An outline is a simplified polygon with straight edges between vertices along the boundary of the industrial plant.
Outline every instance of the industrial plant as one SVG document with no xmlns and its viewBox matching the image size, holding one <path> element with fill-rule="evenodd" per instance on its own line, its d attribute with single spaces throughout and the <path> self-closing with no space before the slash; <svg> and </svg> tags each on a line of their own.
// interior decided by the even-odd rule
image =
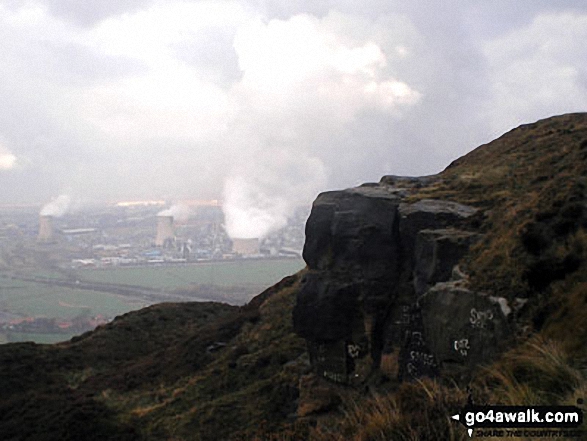
<svg viewBox="0 0 587 441">
<path fill-rule="evenodd" d="M 157 215 L 157 230 L 155 242 L 155 246 L 160 247 L 169 248 L 173 246 L 175 240 L 175 236 L 173 223 L 174 221 L 172 216 Z"/>
<path fill-rule="evenodd" d="M 174 207 L 162 210 L 162 202 L 150 204 L 114 204 L 82 211 L 43 213 L 49 211 L 44 208 L 41 213 L 23 209 L 14 213 L 2 212 L 0 228 L 5 233 L 0 238 L 0 245 L 5 247 L 17 239 L 22 247 L 32 249 L 36 247 L 51 252 L 61 268 L 79 267 L 134 266 L 158 264 L 185 264 L 217 260 L 301 257 L 304 238 L 304 224 L 308 209 L 300 209 L 285 227 L 263 238 L 230 238 L 224 227 L 224 217 L 221 204 L 198 201 L 179 210 Z M 15 222 L 10 221 L 10 216 L 15 216 Z"/>
<path fill-rule="evenodd" d="M 240 273 L 227 276 L 234 279 L 234 285 L 221 287 L 223 268 L 237 268 L 253 264 L 275 268 L 300 264 L 304 237 L 304 225 L 308 210 L 300 210 L 285 227 L 263 238 L 231 238 L 226 232 L 222 207 L 217 203 L 199 203 L 185 204 L 182 209 L 159 202 L 114 204 L 74 211 L 56 210 L 54 204 L 49 204 L 39 211 L 38 207 L 0 207 L 0 284 L 8 302 L 0 303 L 0 344 L 18 336 L 41 335 L 65 336 L 78 334 L 113 319 L 107 309 L 94 311 L 90 305 L 101 300 L 84 300 L 75 293 L 99 297 L 104 293 L 104 303 L 113 302 L 119 308 L 143 307 L 161 301 L 190 301 L 202 295 L 240 302 L 257 292 L 254 283 L 240 278 Z M 127 269 L 131 272 L 142 271 L 146 275 L 159 274 L 178 279 L 170 282 L 170 286 L 182 286 L 183 291 L 145 287 L 135 282 L 115 282 L 106 276 L 110 271 L 122 273 Z M 28 315 L 28 299 L 38 294 L 46 302 L 52 299 L 51 305 L 34 315 Z M 191 282 L 186 274 L 203 273 L 208 268 L 217 268 Z M 130 302 L 130 306 L 121 306 L 120 302 Z M 21 310 L 13 305 L 23 305 Z"/>
<path fill-rule="evenodd" d="M 239 256 L 254 255 L 260 255 L 260 249 L 259 238 L 232 238 L 232 252 Z"/>
<path fill-rule="evenodd" d="M 53 216 L 47 215 L 39 215 L 39 227 L 38 234 L 37 238 L 38 242 L 47 243 L 51 243 L 54 239 L 53 224 Z"/>
</svg>

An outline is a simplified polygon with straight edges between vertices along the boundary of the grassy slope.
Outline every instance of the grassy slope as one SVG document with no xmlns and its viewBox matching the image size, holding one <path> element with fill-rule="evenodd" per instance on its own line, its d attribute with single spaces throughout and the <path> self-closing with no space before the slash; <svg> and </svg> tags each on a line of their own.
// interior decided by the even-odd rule
<svg viewBox="0 0 587 441">
<path fill-rule="evenodd" d="M 305 343 L 293 333 L 289 312 L 293 306 L 297 284 L 297 276 L 293 276 L 263 295 L 267 298 L 255 298 L 258 307 L 252 308 L 255 312 L 240 328 L 238 334 L 228 335 L 220 340 L 228 344 L 217 351 L 211 362 L 196 372 L 189 373 L 155 392 L 143 389 L 124 396 L 110 396 L 114 403 L 124 402 L 123 407 L 132 410 L 125 415 L 134 423 L 147 428 L 147 434 L 155 440 L 171 435 L 181 439 L 186 438 L 218 440 L 233 437 L 237 439 L 250 439 L 256 434 L 278 429 L 296 409 L 297 383 L 299 377 L 307 368 L 304 359 Z"/>
<path fill-rule="evenodd" d="M 471 267 L 477 275 L 476 280 L 479 286 L 496 291 L 514 291 L 518 294 L 523 294 L 543 288 L 553 279 L 528 279 L 529 274 L 520 274 L 535 262 L 531 255 L 551 254 L 551 248 L 566 240 L 580 227 L 584 228 L 584 206 L 587 187 L 587 117 L 583 114 L 571 114 L 545 120 L 518 128 L 456 160 L 440 175 L 441 180 L 414 197 L 427 197 L 444 198 L 484 208 L 483 214 L 478 221 L 488 233 L 472 257 Z"/>
<path fill-rule="evenodd" d="M 119 436 L 123 439 L 135 439 L 140 436 L 135 429 L 120 424 L 114 411 L 98 400 L 96 396 L 102 385 L 117 374 L 121 376 L 128 367 L 141 362 L 145 357 L 163 349 L 183 335 L 197 332 L 214 318 L 222 318 L 235 312 L 237 308 L 219 304 L 204 303 L 198 304 L 159 305 L 117 318 L 114 322 L 75 339 L 69 343 L 48 346 L 25 343 L 5 345 L 0 349 L 0 388 L 2 395 L 0 402 L 0 431 L 4 439 L 115 439 Z"/>
<path fill-rule="evenodd" d="M 277 430 L 295 410 L 297 378 L 308 368 L 304 361 L 290 362 L 304 357 L 305 343 L 293 334 L 289 312 L 293 306 L 299 276 L 291 276 L 259 295 L 243 308 L 214 303 L 161 304 L 127 314 L 108 324 L 65 343 L 50 346 L 27 343 L 5 345 L 0 350 L 0 432 L 4 439 L 155 439 L 228 439 L 229 434 L 248 440 L 256 433 Z"/>
<path fill-rule="evenodd" d="M 587 233 L 587 114 L 569 114 L 521 127 L 455 161 L 442 175 L 446 192 L 452 191 L 456 199 L 487 208 L 483 226 L 487 233 L 485 239 L 472 251 L 468 264 L 473 275 L 473 283 L 478 289 L 512 298 L 517 297 L 530 298 L 536 306 L 527 311 L 533 329 L 562 340 L 566 350 L 583 352 L 587 339 Z"/>
<path fill-rule="evenodd" d="M 528 298 L 530 307 L 521 310 L 519 344 L 489 366 L 481 367 L 469 387 L 450 385 L 428 380 L 413 384 L 391 385 L 375 394 L 359 396 L 345 402 L 340 413 L 326 416 L 310 438 L 317 440 L 401 440 L 468 439 L 465 431 L 447 418 L 465 404 L 470 389 L 476 403 L 519 405 L 544 404 L 576 404 L 578 399 L 587 397 L 587 187 L 587 114 L 572 114 L 552 118 L 518 128 L 460 158 L 448 167 L 434 184 L 412 195 L 410 199 L 443 198 L 480 207 L 480 215 L 471 220 L 486 233 L 484 240 L 473 249 L 463 263 L 472 275 L 472 284 L 475 289 L 510 298 Z"/>
</svg>

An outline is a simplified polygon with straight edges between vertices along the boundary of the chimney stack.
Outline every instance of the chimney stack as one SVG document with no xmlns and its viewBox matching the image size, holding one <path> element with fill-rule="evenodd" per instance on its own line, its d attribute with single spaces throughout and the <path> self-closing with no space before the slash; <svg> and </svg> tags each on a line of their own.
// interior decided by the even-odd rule
<svg viewBox="0 0 587 441">
<path fill-rule="evenodd" d="M 37 237 L 38 242 L 42 242 L 47 243 L 53 241 L 54 237 L 53 230 L 53 216 L 45 215 L 41 215 L 39 218 L 39 228 L 38 239 Z"/>
<path fill-rule="evenodd" d="M 155 243 L 155 245 L 159 247 L 163 247 L 173 241 L 175 237 L 173 225 L 173 216 L 163 216 L 159 215 L 157 218 L 157 233 Z"/>
</svg>

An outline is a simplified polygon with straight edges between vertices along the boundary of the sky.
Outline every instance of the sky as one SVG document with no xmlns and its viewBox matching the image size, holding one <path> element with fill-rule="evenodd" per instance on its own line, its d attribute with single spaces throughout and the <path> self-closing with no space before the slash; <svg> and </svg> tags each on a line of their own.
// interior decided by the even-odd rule
<svg viewBox="0 0 587 441">
<path fill-rule="evenodd" d="M 385 174 L 422 175 L 437 173 L 455 159 L 519 125 L 557 114 L 587 110 L 587 5 L 586 1 L 503 0 L 449 0 L 444 2 L 384 0 L 349 1 L 303 0 L 219 0 L 197 1 L 151 0 L 103 0 L 95 3 L 72 0 L 6 0 L 0 3 L 0 204 L 20 203 L 41 204 L 64 196 L 82 203 L 143 199 L 222 199 L 235 229 L 244 217 L 265 232 L 286 217 L 295 205 L 311 202 L 319 192 L 376 181 Z"/>
</svg>

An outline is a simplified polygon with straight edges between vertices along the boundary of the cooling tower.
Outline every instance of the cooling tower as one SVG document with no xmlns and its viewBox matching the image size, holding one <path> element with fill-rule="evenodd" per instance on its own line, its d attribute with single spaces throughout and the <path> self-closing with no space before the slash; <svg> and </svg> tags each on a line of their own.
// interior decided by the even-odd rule
<svg viewBox="0 0 587 441">
<path fill-rule="evenodd" d="M 259 239 L 257 238 L 232 238 L 233 246 L 233 252 L 237 254 L 244 255 L 250 255 L 259 254 L 260 250 Z"/>
<path fill-rule="evenodd" d="M 39 231 L 37 240 L 40 242 L 49 242 L 53 241 L 54 237 L 53 232 L 53 217 L 48 215 L 43 215 L 39 217 Z"/>
<path fill-rule="evenodd" d="M 173 241 L 175 236 L 174 232 L 173 223 L 173 216 L 157 216 L 157 233 L 155 243 L 155 245 L 159 247 L 163 247 Z"/>
</svg>

